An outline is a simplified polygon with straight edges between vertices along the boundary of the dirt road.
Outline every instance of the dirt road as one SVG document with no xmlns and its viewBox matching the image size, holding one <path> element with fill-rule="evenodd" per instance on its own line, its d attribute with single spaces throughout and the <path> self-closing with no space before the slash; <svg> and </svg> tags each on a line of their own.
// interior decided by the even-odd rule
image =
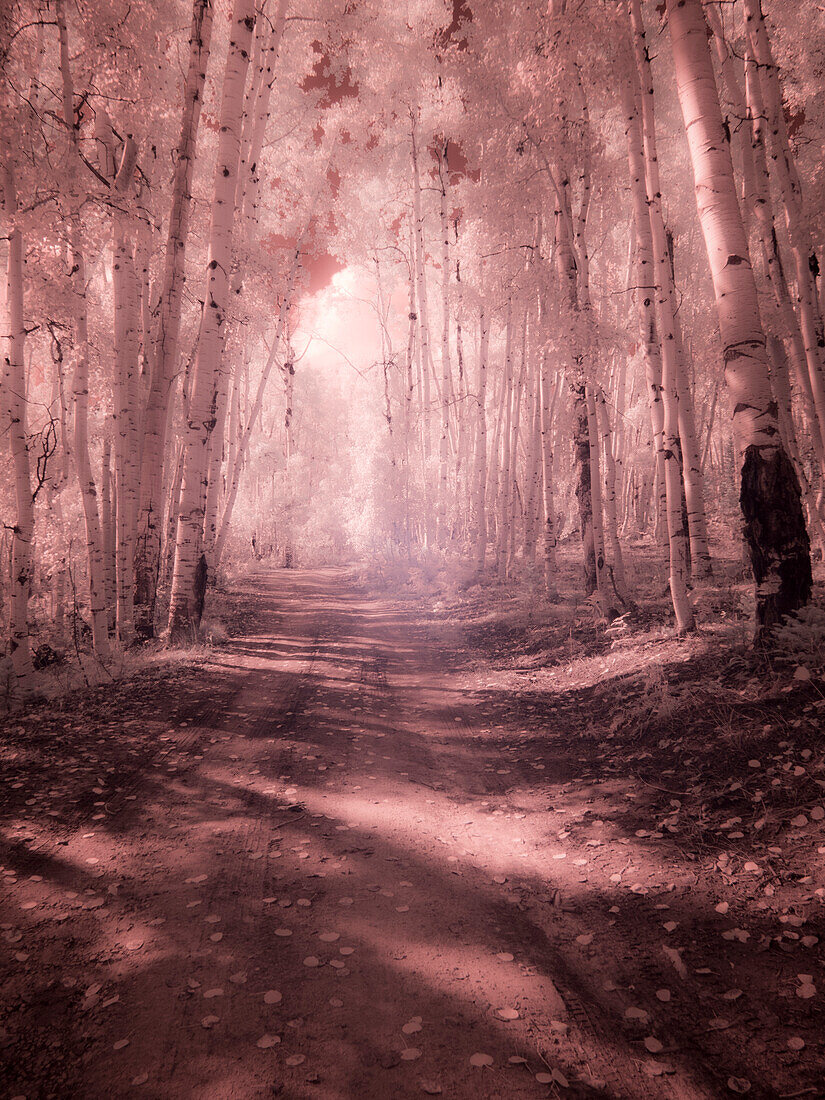
<svg viewBox="0 0 825 1100">
<path fill-rule="evenodd" d="M 728 1094 L 727 1079 L 754 1078 L 751 1095 L 777 1095 L 760 1089 L 732 1001 L 724 1020 L 714 1001 L 743 980 L 717 961 L 703 978 L 687 972 L 685 943 L 665 929 L 690 906 L 690 878 L 621 828 L 622 777 L 591 779 L 570 732 L 582 701 L 519 704 L 469 681 L 459 624 L 433 621 L 398 602 L 364 593 L 340 572 L 262 572 L 235 600 L 239 633 L 197 665 L 101 691 L 74 715 L 44 714 L 10 754 L 2 841 L 4 965 L 2 1097 L 38 1098 L 321 1098 L 602 1096 L 607 1097 L 710 1097 Z"/>
</svg>

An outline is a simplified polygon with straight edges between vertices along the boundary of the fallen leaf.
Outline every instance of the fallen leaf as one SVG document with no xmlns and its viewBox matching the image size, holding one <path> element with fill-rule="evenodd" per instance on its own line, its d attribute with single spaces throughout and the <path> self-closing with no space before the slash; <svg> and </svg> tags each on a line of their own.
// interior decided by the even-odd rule
<svg viewBox="0 0 825 1100">
<path fill-rule="evenodd" d="M 480 1052 L 476 1052 L 469 1059 L 471 1065 L 475 1067 L 485 1067 L 493 1065 L 493 1058 L 488 1054 Z"/>
<path fill-rule="evenodd" d="M 745 1094 L 749 1092 L 751 1088 L 751 1084 L 749 1080 L 744 1078 L 738 1078 L 732 1076 L 728 1078 L 727 1083 L 728 1089 L 732 1092 L 738 1094 Z"/>
<path fill-rule="evenodd" d="M 280 1043 L 280 1037 L 268 1034 L 264 1034 L 258 1039 L 256 1044 L 259 1049 L 268 1049 Z"/>
</svg>

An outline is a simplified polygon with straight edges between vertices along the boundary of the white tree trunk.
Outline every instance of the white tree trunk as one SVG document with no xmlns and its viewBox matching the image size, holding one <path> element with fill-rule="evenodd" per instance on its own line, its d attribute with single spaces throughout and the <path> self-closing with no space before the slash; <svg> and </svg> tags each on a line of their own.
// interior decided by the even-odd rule
<svg viewBox="0 0 825 1100">
<path fill-rule="evenodd" d="M 512 301 L 508 299 L 505 341 L 505 371 L 501 407 L 499 417 L 499 432 L 501 439 L 501 453 L 497 500 L 498 517 L 496 535 L 496 570 L 499 581 L 503 581 L 507 574 L 507 557 L 509 541 L 510 495 L 512 486 L 511 467 L 511 444 L 513 397 L 512 308 Z"/>
<path fill-rule="evenodd" d="M 812 582 L 809 545 L 801 504 L 799 483 L 781 442 L 776 408 L 771 391 L 765 335 L 761 324 L 755 283 L 736 194 L 731 157 L 724 130 L 707 39 L 707 27 L 699 0 L 666 0 L 677 85 L 693 167 L 698 213 L 709 259 L 724 350 L 725 378 L 733 405 L 733 423 L 740 454 L 744 456 L 741 498 L 747 540 L 756 582 L 757 622 L 760 633 L 769 630 L 782 616 L 804 604 L 810 597 Z"/>
<path fill-rule="evenodd" d="M 232 251 L 232 243 L 244 93 L 254 26 L 255 10 L 253 0 L 235 0 L 221 101 L 219 143 L 214 183 L 204 301 L 185 437 L 185 448 L 169 614 L 169 638 L 176 641 L 192 636 L 202 613 L 204 584 L 202 550 L 209 436 L 214 426 L 215 411 L 212 405 L 222 352 Z"/>
<path fill-rule="evenodd" d="M 600 386 L 595 396 L 598 430 L 601 437 L 604 460 L 604 488 L 603 501 L 606 532 L 606 539 L 610 544 L 614 585 L 621 599 L 626 596 L 627 588 L 623 554 L 618 528 L 616 484 L 616 465 L 614 453 L 614 438 L 604 392 Z"/>
<path fill-rule="evenodd" d="M 140 636 L 148 637 L 154 634 L 155 604 L 161 557 L 163 509 L 164 459 L 167 449 L 167 428 L 178 363 L 180 322 L 185 274 L 185 257 L 191 205 L 191 189 L 197 138 L 211 38 L 213 15 L 212 0 L 193 0 L 193 13 L 190 33 L 188 70 L 184 92 L 179 143 L 175 160 L 169 223 L 157 325 L 153 340 L 152 375 L 144 415 L 140 497 L 135 568 L 136 629 Z"/>
<path fill-rule="evenodd" d="M 761 8 L 761 0 L 744 0 L 747 32 L 758 68 L 758 77 L 770 138 L 771 162 L 781 198 L 795 270 L 798 313 L 812 390 L 821 433 L 825 440 L 825 328 L 819 306 L 811 260 L 815 258 L 809 224 L 805 213 L 800 181 L 788 137 L 778 71 L 773 56 Z"/>
<path fill-rule="evenodd" d="M 557 582 L 556 549 L 557 537 L 554 496 L 553 447 L 552 431 L 553 389 L 550 379 L 548 356 L 546 352 L 542 354 L 541 379 L 541 404 L 542 476 L 544 499 L 543 571 L 545 592 L 549 600 L 557 600 Z"/>
<path fill-rule="evenodd" d="M 76 362 L 72 386 L 74 406 L 73 438 L 74 458 L 83 504 L 87 545 L 92 638 L 94 650 L 98 658 L 103 661 L 109 657 L 108 615 L 106 601 L 104 559 L 96 488 L 89 450 L 88 425 L 89 346 L 86 289 L 86 265 L 81 242 L 82 228 L 77 208 L 72 206 L 69 214 L 74 296 Z M 63 0 L 55 0 L 55 17 L 58 25 L 63 116 L 69 135 L 69 165 L 67 175 L 68 201 L 73 204 L 76 200 L 73 189 L 77 165 L 77 134 L 74 115 L 74 96 L 69 53 L 68 34 Z"/>
<path fill-rule="evenodd" d="M 665 404 L 671 394 L 676 404 L 674 429 L 681 447 L 689 532 L 683 534 L 681 517 L 675 529 L 677 541 L 689 534 L 692 564 L 698 577 L 705 578 L 712 572 L 708 545 L 703 478 L 693 412 L 693 398 L 683 359 L 679 352 L 680 339 L 677 331 L 676 302 L 668 240 L 664 221 L 656 142 L 652 79 L 639 0 L 630 0 L 635 56 L 642 89 L 642 113 L 647 201 L 652 233 L 654 265 L 657 288 L 657 312 L 662 350 L 663 387 L 670 383 L 671 391 L 665 390 Z M 677 612 L 677 621 L 687 629 L 692 625 L 692 614 L 688 616 L 686 593 L 681 593 L 682 583 L 673 573 L 687 570 L 680 558 L 686 555 L 681 545 L 672 545 L 674 502 L 668 499 L 669 533 L 671 540 L 671 582 L 676 581 L 681 608 Z M 673 435 L 669 440 L 665 431 L 665 479 L 668 487 L 675 487 L 677 480 L 667 468 L 668 463 L 677 463 L 677 441 Z M 666 407 L 665 420 L 667 425 L 668 415 Z"/>
<path fill-rule="evenodd" d="M 14 524 L 11 531 L 12 544 L 9 607 L 9 651 L 18 689 L 24 693 L 30 686 L 33 673 L 29 632 L 29 602 L 33 563 L 34 514 L 28 444 L 25 361 L 24 260 L 22 232 L 14 222 L 18 211 L 17 189 L 10 149 L 0 148 L 0 185 L 7 242 L 7 264 L 6 268 L 3 371 L 0 398 L 2 417 L 2 432 L 6 435 L 14 474 Z"/>
<path fill-rule="evenodd" d="M 487 540 L 487 515 L 486 502 L 487 480 L 487 438 L 486 405 L 488 358 L 490 332 L 489 327 L 489 316 L 482 305 L 480 317 L 480 338 L 478 368 L 475 456 L 475 568 L 480 574 L 485 568 Z"/>
<path fill-rule="evenodd" d="M 136 524 L 139 492 L 140 451 L 137 427 L 138 334 L 138 296 L 132 249 L 122 217 L 118 215 L 116 219 L 113 272 L 115 323 L 115 472 L 117 503 L 116 514 L 117 636 L 121 646 L 129 646 L 134 638 L 134 567 Z"/>
<path fill-rule="evenodd" d="M 451 379 L 450 336 L 450 259 L 448 207 L 449 179 L 449 167 L 446 142 L 439 158 L 440 194 L 440 220 L 442 244 L 442 319 L 441 364 L 442 369 L 441 398 L 441 431 L 439 453 L 438 545 L 443 548 L 447 541 L 449 494 L 450 395 Z"/>
<path fill-rule="evenodd" d="M 421 187 L 415 122 L 411 129 L 411 154 L 413 174 L 413 197 L 415 240 L 414 258 L 416 277 L 418 328 L 419 337 L 418 346 L 421 376 L 423 385 L 421 394 L 423 445 L 425 467 L 431 451 L 431 367 L 430 336 L 425 261 L 425 244 L 421 195 Z M 425 485 L 427 476 L 425 469 Z"/>
<path fill-rule="evenodd" d="M 215 565 L 219 565 L 228 534 L 233 510 L 252 433 L 259 417 L 268 380 L 279 353 L 290 307 L 300 253 L 296 250 L 286 289 L 282 297 L 276 329 L 266 363 L 260 377 L 255 397 L 239 440 L 234 463 L 231 467 L 229 487 L 214 552 Z"/>
</svg>

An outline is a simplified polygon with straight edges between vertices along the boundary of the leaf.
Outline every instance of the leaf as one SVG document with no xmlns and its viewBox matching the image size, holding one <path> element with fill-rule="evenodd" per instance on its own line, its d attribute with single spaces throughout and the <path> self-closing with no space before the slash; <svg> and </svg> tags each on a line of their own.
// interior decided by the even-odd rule
<svg viewBox="0 0 825 1100">
<path fill-rule="evenodd" d="M 422 1029 L 422 1024 L 417 1020 L 412 1020 L 403 1025 L 401 1029 L 403 1034 L 410 1035 L 420 1032 Z"/>
<path fill-rule="evenodd" d="M 274 990 L 269 990 L 264 993 L 263 999 L 265 1004 L 276 1004 L 282 1002 L 282 995 L 280 991 Z"/>
<path fill-rule="evenodd" d="M 745 1094 L 749 1092 L 751 1088 L 751 1084 L 749 1080 L 744 1078 L 739 1078 L 731 1076 L 727 1081 L 727 1086 L 730 1091 L 737 1094 Z"/>
<path fill-rule="evenodd" d="M 515 960 L 513 954 L 506 952 L 498 953 L 496 957 L 501 961 L 506 962 L 511 962 Z"/>
<path fill-rule="evenodd" d="M 801 1051 L 805 1046 L 805 1042 L 801 1037 L 795 1036 L 787 1039 L 787 1045 L 790 1050 L 795 1051 Z"/>
<path fill-rule="evenodd" d="M 576 942 L 581 945 L 584 946 L 590 945 L 593 941 L 593 934 L 583 934 L 576 937 Z"/>
<path fill-rule="evenodd" d="M 519 1019 L 519 1012 L 513 1008 L 500 1008 L 496 1011 L 499 1018 L 506 1021 L 513 1021 Z"/>
<path fill-rule="evenodd" d="M 644 1040 L 644 1046 L 650 1053 L 655 1054 L 660 1053 L 663 1049 L 663 1045 L 655 1036 L 647 1036 Z"/>
<path fill-rule="evenodd" d="M 211 1028 L 214 1024 L 218 1023 L 220 1018 L 216 1016 L 212 1015 L 208 1015 L 203 1018 L 201 1022 L 204 1028 Z"/>
<path fill-rule="evenodd" d="M 475 1052 L 469 1059 L 471 1065 L 475 1067 L 485 1067 L 492 1066 L 494 1061 L 490 1055 L 480 1052 Z"/>
<path fill-rule="evenodd" d="M 418 1059 L 422 1053 L 420 1049 L 412 1047 L 406 1047 L 400 1053 L 400 1058 L 404 1061 L 413 1061 Z"/>
<path fill-rule="evenodd" d="M 671 999 L 671 993 L 669 989 L 665 988 L 662 988 L 656 991 L 656 996 L 659 1001 L 664 1002 L 669 1002 Z"/>
<path fill-rule="evenodd" d="M 285 1060 L 286 1065 L 293 1067 L 303 1064 L 306 1059 L 304 1054 L 295 1054 L 287 1057 Z"/>
<path fill-rule="evenodd" d="M 442 1095 L 442 1087 L 436 1082 L 422 1079 L 419 1083 L 422 1091 L 428 1095 Z"/>
<path fill-rule="evenodd" d="M 715 906 L 715 911 L 720 914 L 723 915 L 727 914 L 729 907 L 729 903 L 723 901 Z"/>
<path fill-rule="evenodd" d="M 320 962 L 318 958 L 314 956 L 309 956 L 304 958 L 303 965 L 310 968 L 314 968 L 319 966 Z"/>
<path fill-rule="evenodd" d="M 122 1039 L 118 1040 L 113 1044 L 113 1050 L 118 1051 L 123 1049 L 129 1045 L 130 1041 L 127 1037 Z"/>
<path fill-rule="evenodd" d="M 637 1020 L 642 1023 L 647 1023 L 649 1019 L 649 1015 L 645 1010 L 632 1006 L 625 1009 L 624 1017 L 629 1020 Z"/>
<path fill-rule="evenodd" d="M 268 1034 L 264 1034 L 256 1042 L 257 1047 L 261 1049 L 268 1049 L 280 1043 L 280 1037 Z"/>
</svg>

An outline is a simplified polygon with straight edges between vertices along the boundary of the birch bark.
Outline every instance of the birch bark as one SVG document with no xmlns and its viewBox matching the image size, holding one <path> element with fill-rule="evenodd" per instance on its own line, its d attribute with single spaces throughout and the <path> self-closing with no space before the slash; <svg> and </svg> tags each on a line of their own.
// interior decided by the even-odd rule
<svg viewBox="0 0 825 1100">
<path fill-rule="evenodd" d="M 232 256 L 232 241 L 244 95 L 255 16 L 253 0 L 235 0 L 221 101 L 219 144 L 214 183 L 204 301 L 185 438 L 185 447 L 169 615 L 169 640 L 179 641 L 190 636 L 199 623 L 202 612 L 205 560 L 202 553 L 208 449 L 209 438 L 215 423 L 214 397 L 216 376 L 222 354 L 226 318 L 228 279 Z"/>
<path fill-rule="evenodd" d="M 155 629 L 155 606 L 161 557 L 163 512 L 164 463 L 170 409 L 178 363 L 180 325 L 195 153 L 211 39 L 213 15 L 212 0 L 194 0 L 190 35 L 188 68 L 183 100 L 180 136 L 175 162 L 169 223 L 157 325 L 153 339 L 152 373 L 143 422 L 143 446 L 140 481 L 140 498 L 135 565 L 135 626 L 139 637 L 152 637 Z"/>
<path fill-rule="evenodd" d="M 93 648 L 101 662 L 109 658 L 109 643 L 103 550 L 96 486 L 90 458 L 88 435 L 88 395 L 89 351 L 85 257 L 82 246 L 82 228 L 78 211 L 72 204 L 69 214 L 70 240 L 74 297 L 76 361 L 72 384 L 74 406 L 73 429 L 74 460 L 80 486 L 85 520 L 89 582 L 89 595 Z M 77 133 L 74 114 L 74 95 L 69 52 L 68 34 L 63 0 L 55 0 L 55 12 L 59 37 L 59 62 L 63 118 L 69 134 L 69 160 L 67 174 L 67 190 L 70 204 L 76 199 L 73 193 L 77 164 Z"/>
<path fill-rule="evenodd" d="M 15 221 L 18 210 L 17 188 L 10 149 L 0 149 L 0 178 L 7 245 L 3 367 L 0 394 L 2 400 L 3 432 L 7 437 L 14 475 L 15 520 L 11 533 L 9 620 L 9 649 L 17 687 L 22 693 L 29 689 L 33 675 L 29 629 L 29 602 L 33 565 L 34 513 L 28 443 L 25 359 L 24 279 L 24 257 L 22 231 Z"/>
<path fill-rule="evenodd" d="M 812 582 L 809 542 L 803 515 L 798 478 L 780 440 L 776 405 L 771 392 L 766 341 L 759 313 L 757 294 L 735 188 L 730 150 L 725 136 L 707 39 L 707 28 L 700 0 L 666 0 L 678 92 L 692 161 L 699 218 L 708 254 L 724 348 L 725 380 L 733 405 L 733 424 L 740 454 L 744 457 L 740 498 L 745 524 L 745 535 L 755 576 L 758 635 L 768 632 L 784 615 L 803 605 L 810 597 Z"/>
</svg>

